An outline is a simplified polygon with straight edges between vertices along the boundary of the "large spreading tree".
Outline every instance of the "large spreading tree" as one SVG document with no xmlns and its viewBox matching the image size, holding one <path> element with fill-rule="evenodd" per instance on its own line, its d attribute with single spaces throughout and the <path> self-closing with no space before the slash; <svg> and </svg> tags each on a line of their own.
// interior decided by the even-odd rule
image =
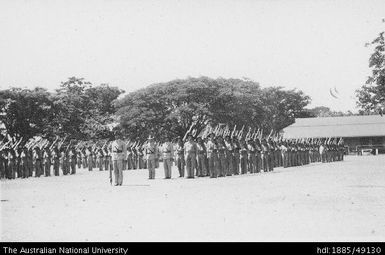
<svg viewBox="0 0 385 255">
<path fill-rule="evenodd" d="M 308 117 L 308 112 L 303 108 L 310 103 L 310 98 L 300 91 L 292 90 L 284 90 L 280 87 L 262 89 L 259 84 L 248 79 L 232 79 L 200 77 L 200 78 L 179 79 L 164 83 L 154 84 L 134 92 L 130 93 L 120 100 L 115 101 L 121 130 L 132 139 L 145 139 L 150 133 L 160 138 L 169 135 L 174 137 L 183 136 L 193 124 L 198 133 L 204 129 L 208 124 L 215 125 L 222 123 L 232 128 L 236 124 L 239 130 L 243 125 L 253 129 L 260 128 L 268 132 L 272 129 L 278 131 L 284 127 L 293 123 L 295 117 Z"/>
<path fill-rule="evenodd" d="M 94 87 L 91 83 L 86 81 L 82 78 L 71 77 L 66 82 L 62 82 L 59 88 L 53 94 L 42 88 L 36 88 L 32 90 L 19 88 L 12 88 L 0 91 L 0 121 L 4 126 L 6 133 L 13 137 L 23 137 L 26 139 L 36 136 L 50 137 L 59 136 L 63 137 L 68 135 L 71 138 L 88 140 L 93 139 L 106 138 L 112 135 L 108 125 L 114 122 L 114 114 L 116 110 L 113 102 L 123 91 L 116 87 L 112 87 L 107 84 L 103 84 Z"/>
</svg>

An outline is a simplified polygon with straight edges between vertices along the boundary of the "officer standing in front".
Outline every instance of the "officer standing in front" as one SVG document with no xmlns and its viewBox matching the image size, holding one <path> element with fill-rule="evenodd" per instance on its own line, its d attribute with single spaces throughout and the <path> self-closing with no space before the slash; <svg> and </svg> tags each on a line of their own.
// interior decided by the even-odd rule
<svg viewBox="0 0 385 255">
<path fill-rule="evenodd" d="M 115 186 L 121 186 L 123 182 L 123 163 L 125 147 L 125 143 L 121 140 L 121 134 L 117 132 L 115 132 L 115 139 L 112 143 L 111 145 L 112 149 L 112 154 L 111 154 L 113 165 L 114 174 L 115 180 Z"/>
<path fill-rule="evenodd" d="M 163 158 L 163 162 L 165 175 L 165 179 L 171 179 L 171 172 L 173 157 L 173 145 L 171 142 L 169 137 L 167 135 L 166 140 L 162 145 L 161 147 L 161 151 Z"/>
<path fill-rule="evenodd" d="M 158 148 L 156 144 L 155 143 L 154 138 L 150 135 L 147 142 L 144 146 L 145 157 L 147 161 L 147 167 L 149 171 L 149 179 L 155 179 L 155 172 L 156 164 L 155 166 L 156 159 L 158 155 Z"/>
</svg>

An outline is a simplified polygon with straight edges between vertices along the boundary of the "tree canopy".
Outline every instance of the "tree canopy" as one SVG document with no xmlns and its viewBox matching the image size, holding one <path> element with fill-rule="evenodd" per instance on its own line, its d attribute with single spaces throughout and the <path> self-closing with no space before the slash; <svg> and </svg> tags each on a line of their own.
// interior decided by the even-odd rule
<svg viewBox="0 0 385 255">
<path fill-rule="evenodd" d="M 261 88 L 258 83 L 247 79 L 226 79 L 222 78 L 214 79 L 204 77 L 173 80 L 165 83 L 158 83 L 128 94 L 123 98 L 116 101 L 117 115 L 119 119 L 119 127 L 129 137 L 133 139 L 145 139 L 150 133 L 161 138 L 168 135 L 175 136 L 183 136 L 193 123 L 198 132 L 202 131 L 208 123 L 214 125 L 221 123 L 231 126 L 237 125 L 240 129 L 243 125 L 253 128 L 260 128 L 268 132 L 272 129 L 278 131 L 294 122 L 294 118 L 311 116 L 304 109 L 310 102 L 310 98 L 301 91 L 291 90 L 285 90 L 281 87 Z"/>
<path fill-rule="evenodd" d="M 371 68 L 372 74 L 368 78 L 365 85 L 362 86 L 362 88 L 356 91 L 358 99 L 357 105 L 361 108 L 363 112 L 380 112 L 380 114 L 383 114 L 385 106 L 385 41 L 384 34 L 385 32 L 381 32 L 371 43 L 368 43 L 368 46 L 374 46 L 374 51 L 369 59 L 369 67 Z"/>
<path fill-rule="evenodd" d="M 67 81 L 62 83 L 59 88 L 53 94 L 42 88 L 29 89 L 13 88 L 0 91 L 0 122 L 3 123 L 8 134 L 14 137 L 23 137 L 27 139 L 37 135 L 47 137 L 68 135 L 72 138 L 83 139 L 94 139 L 109 136 L 110 132 L 108 125 L 114 121 L 113 116 L 115 112 L 115 108 L 113 102 L 123 91 L 116 87 L 111 87 L 107 84 L 103 84 L 94 87 L 91 83 L 86 81 L 82 78 L 71 77 Z"/>
<path fill-rule="evenodd" d="M 192 125 L 198 134 L 208 125 L 226 124 L 232 129 L 236 124 L 239 130 L 243 126 L 253 129 L 259 128 L 268 134 L 271 130 L 278 131 L 294 122 L 294 118 L 314 116 L 305 108 L 310 102 L 310 98 L 301 91 L 295 90 L 286 90 L 281 87 L 273 87 L 261 88 L 259 84 L 249 79 L 226 79 L 222 78 L 214 79 L 206 77 L 179 79 L 163 83 L 154 84 L 142 89 L 129 93 L 121 99 L 117 99 L 124 91 L 106 84 L 94 86 L 83 78 L 70 77 L 67 81 L 63 82 L 57 90 L 50 92 L 42 88 L 29 89 L 13 88 L 0 91 L 0 121 L 11 136 L 29 138 L 37 135 L 45 137 L 59 136 L 63 137 L 69 134 L 70 138 L 85 140 L 111 137 L 111 125 L 130 138 L 144 140 L 150 133 L 162 139 L 166 136 L 183 136 Z"/>
</svg>

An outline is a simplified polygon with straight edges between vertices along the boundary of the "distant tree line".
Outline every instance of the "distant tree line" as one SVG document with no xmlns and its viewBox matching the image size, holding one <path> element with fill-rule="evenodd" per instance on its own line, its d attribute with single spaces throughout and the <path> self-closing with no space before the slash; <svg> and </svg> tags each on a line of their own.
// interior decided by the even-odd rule
<svg viewBox="0 0 385 255">
<path fill-rule="evenodd" d="M 113 117 L 116 110 L 113 102 L 123 91 L 116 87 L 112 87 L 106 84 L 95 86 L 81 78 L 70 77 L 67 81 L 62 83 L 58 89 L 52 93 L 43 88 L 38 87 L 33 89 L 13 88 L 0 91 L 0 123 L 7 134 L 12 137 L 17 138 L 22 137 L 28 139 L 34 136 L 53 137 L 58 136 L 63 137 L 67 135 L 75 139 L 86 140 L 102 138 L 110 135 L 110 130 L 107 125 L 114 121 Z"/>
<path fill-rule="evenodd" d="M 95 86 L 81 78 L 71 77 L 66 82 L 62 82 L 57 90 L 50 92 L 43 88 L 28 89 L 12 88 L 0 91 L 0 123 L 8 134 L 13 137 L 23 137 L 27 139 L 34 136 L 52 137 L 57 136 L 63 137 L 68 136 L 73 139 L 86 140 L 109 138 L 114 130 L 120 130 L 127 138 L 143 140 L 150 134 L 161 137 L 168 136 L 183 136 L 192 124 L 199 131 L 207 125 L 215 125 L 223 123 L 233 127 L 237 124 L 238 130 L 244 125 L 251 128 L 259 128 L 268 134 L 271 130 L 278 131 L 294 122 L 294 118 L 315 116 L 305 108 L 310 102 L 310 97 L 299 90 L 286 90 L 281 87 L 261 88 L 259 84 L 249 79 L 213 79 L 206 77 L 179 79 L 164 83 L 154 84 L 142 89 L 129 93 L 119 100 L 118 98 L 124 91 L 106 84 Z"/>
</svg>

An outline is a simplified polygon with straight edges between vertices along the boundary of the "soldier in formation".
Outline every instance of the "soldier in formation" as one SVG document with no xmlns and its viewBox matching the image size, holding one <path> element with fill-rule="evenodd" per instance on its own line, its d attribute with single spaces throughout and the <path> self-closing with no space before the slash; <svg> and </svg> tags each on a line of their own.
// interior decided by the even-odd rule
<svg viewBox="0 0 385 255">
<path fill-rule="evenodd" d="M 72 140 L 66 143 L 66 138 L 62 139 L 57 138 L 51 142 L 47 139 L 36 137 L 27 140 L 10 138 L 6 141 L 0 142 L 0 179 L 8 179 L 38 177 L 44 176 L 75 175 L 80 167 L 92 171 L 96 168 L 100 171 L 114 171 L 115 185 L 122 185 L 123 179 L 122 170 L 149 169 L 149 179 L 155 179 L 155 169 L 159 167 L 159 161 L 163 161 L 165 179 L 171 179 L 171 168 L 174 163 L 181 178 L 209 177 L 213 178 L 273 171 L 277 167 L 292 167 L 306 165 L 316 162 L 324 163 L 344 160 L 344 143 L 342 138 L 284 139 L 273 136 L 262 137 L 261 133 L 248 134 L 244 136 L 239 132 L 218 132 L 218 130 L 212 130 L 201 135 L 186 134 L 184 138 L 177 136 L 174 141 L 169 137 L 161 141 L 156 141 L 154 136 L 150 136 L 146 142 L 134 141 L 125 141 L 121 139 L 97 141 L 78 141 Z"/>
</svg>

